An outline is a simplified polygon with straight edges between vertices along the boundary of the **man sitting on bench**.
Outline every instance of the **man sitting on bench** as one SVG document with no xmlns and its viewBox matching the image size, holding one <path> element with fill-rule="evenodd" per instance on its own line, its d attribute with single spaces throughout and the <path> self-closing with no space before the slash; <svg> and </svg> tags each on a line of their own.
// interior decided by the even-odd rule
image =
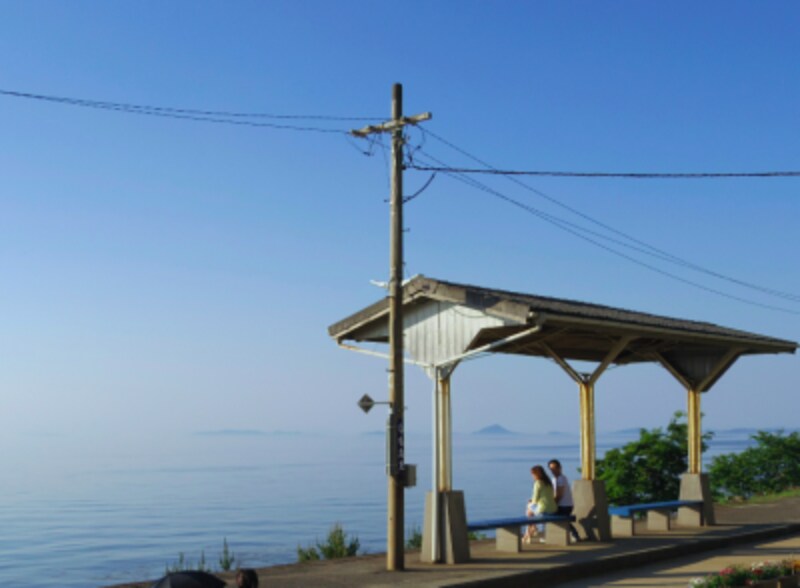
<svg viewBox="0 0 800 588">
<path fill-rule="evenodd" d="M 552 475 L 553 486 L 555 487 L 555 498 L 557 505 L 557 514 L 564 515 L 571 515 L 574 508 L 574 503 L 570 485 L 568 479 L 562 472 L 562 467 L 559 460 L 555 459 L 551 459 L 548 463 L 548 467 Z M 570 523 L 569 528 L 570 534 L 574 542 L 579 542 L 580 538 L 578 533 L 574 526 Z"/>
</svg>

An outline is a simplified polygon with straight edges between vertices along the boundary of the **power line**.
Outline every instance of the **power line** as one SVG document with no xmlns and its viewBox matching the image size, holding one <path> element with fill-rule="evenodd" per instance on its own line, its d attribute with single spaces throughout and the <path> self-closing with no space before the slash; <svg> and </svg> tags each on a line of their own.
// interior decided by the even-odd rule
<svg viewBox="0 0 800 588">
<path fill-rule="evenodd" d="M 800 315 L 800 311 L 763 303 L 731 294 L 696 282 L 682 277 L 657 267 L 618 250 L 584 234 L 585 229 L 574 224 L 549 214 L 509 196 L 482 183 L 467 175 L 456 172 L 442 172 L 470 186 L 493 196 L 525 211 L 573 235 L 610 253 L 649 270 L 669 278 L 713 294 L 753 306 L 795 315 Z M 439 164 L 444 165 L 441 161 L 425 152 L 424 156 L 430 158 Z M 591 231 L 588 232 L 605 240 L 610 238 Z M 628 247 L 633 247 L 627 244 L 611 239 L 615 243 Z M 634 247 L 636 251 L 642 250 Z"/>
<path fill-rule="evenodd" d="M 251 118 L 290 119 L 321 120 L 350 121 L 372 121 L 379 120 L 383 117 L 370 117 L 342 116 L 311 114 L 312 115 L 293 114 L 251 113 L 224 111 L 203 110 L 123 103 L 96 100 L 92 99 L 74 98 L 38 94 L 0 89 L 0 94 L 7 96 L 79 105 L 113 107 L 120 107 L 136 109 L 200 115 Z"/>
<path fill-rule="evenodd" d="M 144 105 L 38 94 L 0 89 L 0 95 L 10 97 L 34 100 L 80 107 L 100 109 L 126 113 L 222 124 L 327 133 L 349 134 L 347 130 L 304 125 L 266 122 L 246 119 L 297 120 L 332 121 L 367 121 L 376 120 L 376 117 L 351 117 L 324 115 L 306 115 L 232 112 Z"/>
<path fill-rule="evenodd" d="M 645 242 L 596 219 L 525 183 L 516 177 L 512 176 L 503 176 L 509 181 L 609 232 L 617 235 L 641 247 L 635 247 L 595 232 L 588 231 L 599 237 L 688 269 L 711 276 L 717 279 L 779 298 L 795 302 L 800 302 L 800 295 L 779 290 L 755 284 L 717 272 L 677 256 Z M 429 130 L 420 128 L 420 130 L 468 158 L 490 169 L 495 169 L 491 165 Z M 436 160 L 442 167 L 453 170 L 458 168 L 446 166 L 443 162 Z M 572 225 L 584 232 L 588 229 Z M 444 173 L 456 174 L 461 172 L 452 171 Z M 412 161 L 408 168 L 415 169 Z M 423 168 L 431 168 L 435 166 L 419 166 Z M 567 223 L 562 218 L 558 220 Z"/>
<path fill-rule="evenodd" d="M 611 178 L 634 179 L 711 179 L 734 178 L 761 178 L 800 177 L 800 171 L 735 172 L 662 173 L 573 172 L 567 171 L 529 171 L 467 168 L 456 168 L 436 166 L 421 166 L 413 164 L 407 167 L 419 171 L 442 172 L 448 172 L 464 174 L 472 174 L 516 176 L 561 177 L 584 178 Z"/>
</svg>

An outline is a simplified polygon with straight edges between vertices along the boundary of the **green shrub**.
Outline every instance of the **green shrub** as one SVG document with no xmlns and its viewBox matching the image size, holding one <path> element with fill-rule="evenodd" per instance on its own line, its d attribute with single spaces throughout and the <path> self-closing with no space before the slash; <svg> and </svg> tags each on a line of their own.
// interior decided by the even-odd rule
<svg viewBox="0 0 800 588">
<path fill-rule="evenodd" d="M 165 567 L 165 574 L 183 571 L 190 571 L 194 570 L 210 572 L 214 570 L 207 564 L 205 554 L 203 550 L 198 561 L 195 564 L 186 558 L 184 553 L 180 551 L 178 560 L 171 565 L 167 564 Z M 219 558 L 220 571 L 230 571 L 234 566 L 237 561 L 236 557 L 229 549 L 226 538 L 224 538 L 223 545 L 223 550 Z"/>
<path fill-rule="evenodd" d="M 165 575 L 170 573 L 188 570 L 192 569 L 192 568 L 188 561 L 187 561 L 183 552 L 180 551 L 178 561 L 171 565 L 167 564 L 165 568 Z"/>
<path fill-rule="evenodd" d="M 211 569 L 207 566 L 204 551 L 201 551 L 201 557 L 195 565 L 186 558 L 183 552 L 179 552 L 179 560 L 170 566 L 169 563 L 165 568 L 165 573 L 168 574 L 176 572 L 193 570 L 202 571 L 211 571 Z"/>
<path fill-rule="evenodd" d="M 658 428 L 650 430 L 640 429 L 640 438 L 621 447 L 609 450 L 603 459 L 597 461 L 596 466 L 597 479 L 605 481 L 607 494 L 609 502 L 615 504 L 632 504 L 677 499 L 680 488 L 680 476 L 687 471 L 688 453 L 688 428 L 686 422 L 679 422 L 686 415 L 681 412 L 676 412 L 665 430 Z M 709 432 L 702 436 L 702 451 L 707 450 L 707 442 L 714 434 Z"/>
<path fill-rule="evenodd" d="M 342 524 L 336 523 L 329 532 L 327 539 L 324 544 L 317 541 L 316 547 L 312 547 L 304 548 L 298 545 L 298 561 L 302 562 L 323 559 L 333 559 L 356 556 L 360 546 L 360 542 L 357 537 L 348 538 L 341 525 Z"/>
<path fill-rule="evenodd" d="M 796 432 L 784 436 L 783 431 L 775 433 L 760 431 L 751 437 L 757 444 L 737 454 L 729 454 L 713 457 L 709 469 L 712 491 L 716 498 L 740 497 L 746 499 L 755 495 L 776 494 L 800 486 L 800 433 Z"/>
<path fill-rule="evenodd" d="M 314 546 L 306 548 L 299 546 L 297 548 L 298 562 L 302 563 L 310 561 L 315 561 L 320 559 L 320 555 Z"/>
<path fill-rule="evenodd" d="M 407 537 L 405 547 L 408 549 L 420 549 L 422 546 L 423 536 L 421 530 L 419 526 L 414 526 L 411 530 L 409 536 Z"/>
<path fill-rule="evenodd" d="M 220 569 L 224 571 L 229 571 L 234 568 L 236 562 L 236 558 L 234 553 L 230 551 L 226 538 L 224 538 L 223 545 L 223 550 L 219 557 L 219 561 Z"/>
</svg>

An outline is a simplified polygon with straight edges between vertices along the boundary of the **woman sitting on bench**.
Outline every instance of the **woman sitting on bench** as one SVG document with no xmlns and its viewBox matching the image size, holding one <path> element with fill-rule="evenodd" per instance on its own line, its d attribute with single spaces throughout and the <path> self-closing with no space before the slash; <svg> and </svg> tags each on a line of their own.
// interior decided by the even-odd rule
<svg viewBox="0 0 800 588">
<path fill-rule="evenodd" d="M 553 487 L 550 478 L 546 475 L 543 466 L 537 465 L 531 468 L 531 474 L 534 480 L 532 497 L 527 506 L 526 513 L 527 517 L 533 517 L 545 514 L 552 514 L 557 512 L 557 506 Z M 532 536 L 544 533 L 544 524 L 533 524 L 528 526 L 527 530 L 523 537 L 523 542 L 527 544 L 531 542 Z M 539 540 L 544 542 L 544 537 Z"/>
</svg>

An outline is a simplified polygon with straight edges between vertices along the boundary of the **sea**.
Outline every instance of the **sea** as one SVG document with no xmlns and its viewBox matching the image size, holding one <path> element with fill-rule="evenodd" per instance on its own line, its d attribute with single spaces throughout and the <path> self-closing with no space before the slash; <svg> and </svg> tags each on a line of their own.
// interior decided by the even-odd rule
<svg viewBox="0 0 800 588">
<path fill-rule="evenodd" d="M 116 448 L 84 437 L 82 445 L 67 438 L 30 438 L 0 457 L 0 470 L 5 474 L 0 489 L 0 585 L 83 588 L 159 578 L 182 558 L 190 566 L 204 558 L 206 565 L 218 569 L 224 541 L 241 567 L 258 567 L 296 562 L 298 546 L 307 547 L 324 540 L 333 525 L 339 523 L 350 538 L 357 538 L 364 553 L 385 552 L 387 482 L 385 472 L 385 437 L 382 431 L 364 434 L 316 434 L 221 431 L 161 438 L 141 447 Z M 464 491 L 468 519 L 508 516 L 523 512 L 530 490 L 530 466 L 559 458 L 569 479 L 578 479 L 579 441 L 577 435 L 561 433 L 535 434 L 454 434 L 453 463 L 453 488 Z M 417 464 L 417 486 L 406 491 L 406 534 L 422 527 L 425 493 L 431 488 L 431 435 L 406 434 L 406 463 Z M 739 452 L 752 444 L 753 430 L 718 431 L 704 456 L 705 463 L 718 454 Z M 639 437 L 636 430 L 598 435 L 598 456 Z"/>
</svg>

